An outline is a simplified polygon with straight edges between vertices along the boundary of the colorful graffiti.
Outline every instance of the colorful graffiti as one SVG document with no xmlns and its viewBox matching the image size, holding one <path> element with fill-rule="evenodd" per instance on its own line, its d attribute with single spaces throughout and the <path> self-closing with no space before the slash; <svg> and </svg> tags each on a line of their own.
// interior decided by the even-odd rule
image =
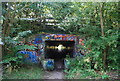
<svg viewBox="0 0 120 81">
<path fill-rule="evenodd" d="M 32 45 L 38 48 L 36 51 L 29 50 L 25 51 L 20 51 L 20 53 L 25 54 L 26 58 L 25 61 L 30 60 L 30 62 L 35 63 L 39 63 L 38 58 L 41 58 L 41 55 L 44 55 L 44 51 L 45 43 L 46 40 L 54 40 L 58 41 L 56 40 L 65 41 L 75 41 L 75 47 L 76 51 L 75 49 L 74 54 L 76 56 L 80 55 L 78 56 L 81 56 L 80 52 L 76 49 L 78 49 L 77 46 L 79 44 L 84 45 L 83 40 L 79 38 L 79 36 L 74 35 L 60 34 L 40 34 L 36 36 L 35 40 L 31 40 L 31 42 L 28 42 L 28 45 Z M 53 47 L 48 47 L 51 48 Z M 67 49 L 69 49 L 68 47 Z"/>
<path fill-rule="evenodd" d="M 77 40 L 78 36 L 73 35 L 59 34 L 42 34 L 38 35 L 35 39 L 34 44 L 39 44 L 45 41 L 46 40 L 62 40 L 69 41 L 67 40 L 72 41 L 76 41 L 77 43 Z"/>
<path fill-rule="evenodd" d="M 24 62 L 27 62 L 38 63 L 37 56 L 37 52 L 33 51 L 19 51 L 19 53 L 24 54 L 25 57 Z"/>
</svg>

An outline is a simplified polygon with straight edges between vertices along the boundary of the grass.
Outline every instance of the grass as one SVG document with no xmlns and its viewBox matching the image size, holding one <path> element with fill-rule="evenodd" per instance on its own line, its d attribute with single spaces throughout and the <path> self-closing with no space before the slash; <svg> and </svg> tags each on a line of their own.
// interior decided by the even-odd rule
<svg viewBox="0 0 120 81">
<path fill-rule="evenodd" d="M 27 67 L 22 67 L 18 69 L 11 72 L 10 74 L 5 72 L 4 76 L 3 74 L 3 79 L 42 79 L 42 76 L 43 72 L 42 68 L 41 68 L 37 66 L 29 66 L 29 68 Z"/>
</svg>

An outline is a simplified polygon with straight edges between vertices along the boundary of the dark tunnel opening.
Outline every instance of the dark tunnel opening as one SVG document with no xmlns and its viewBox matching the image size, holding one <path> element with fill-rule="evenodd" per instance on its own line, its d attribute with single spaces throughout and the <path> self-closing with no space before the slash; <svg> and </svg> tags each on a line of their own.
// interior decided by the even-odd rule
<svg viewBox="0 0 120 81">
<path fill-rule="evenodd" d="M 70 58 L 73 58 L 74 47 L 75 41 L 58 41 L 46 40 L 45 43 L 45 58 L 48 59 L 62 59 L 66 58 L 66 55 L 70 56 Z M 59 49 L 60 48 L 62 49 Z"/>
</svg>

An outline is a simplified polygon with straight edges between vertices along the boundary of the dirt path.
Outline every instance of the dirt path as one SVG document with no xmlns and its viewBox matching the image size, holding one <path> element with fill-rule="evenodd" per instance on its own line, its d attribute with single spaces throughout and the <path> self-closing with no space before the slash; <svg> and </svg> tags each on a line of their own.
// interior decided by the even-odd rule
<svg viewBox="0 0 120 81">
<path fill-rule="evenodd" d="M 64 74 L 62 70 L 60 71 L 45 71 L 44 78 L 45 79 L 64 79 Z"/>
<path fill-rule="evenodd" d="M 64 74 L 63 70 L 64 66 L 63 64 L 63 60 L 55 60 L 55 67 L 53 71 L 45 71 L 44 75 L 44 79 L 64 79 Z"/>
</svg>

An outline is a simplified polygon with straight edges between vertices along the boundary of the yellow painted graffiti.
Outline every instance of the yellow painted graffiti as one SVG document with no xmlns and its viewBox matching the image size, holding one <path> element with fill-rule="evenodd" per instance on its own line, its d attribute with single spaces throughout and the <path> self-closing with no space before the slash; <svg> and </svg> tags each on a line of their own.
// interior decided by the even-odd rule
<svg viewBox="0 0 120 81">
<path fill-rule="evenodd" d="M 56 49 L 60 50 L 67 49 L 72 49 L 72 47 L 66 47 L 60 44 L 61 45 L 55 46 L 46 46 L 47 49 Z"/>
</svg>

